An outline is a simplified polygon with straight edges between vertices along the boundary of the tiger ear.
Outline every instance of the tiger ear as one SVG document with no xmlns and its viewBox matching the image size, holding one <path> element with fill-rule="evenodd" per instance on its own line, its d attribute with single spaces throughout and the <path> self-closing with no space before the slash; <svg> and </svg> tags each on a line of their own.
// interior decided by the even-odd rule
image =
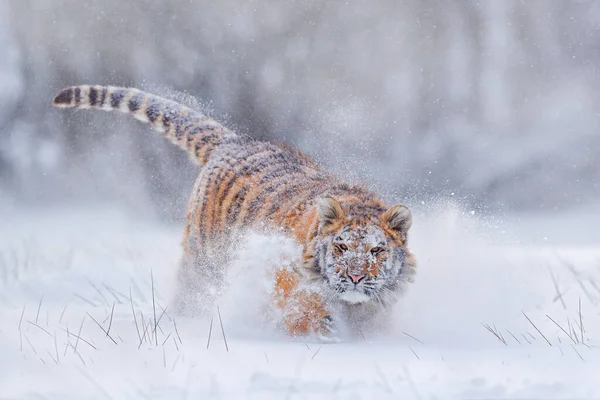
<svg viewBox="0 0 600 400">
<path fill-rule="evenodd" d="M 410 211 L 406 206 L 402 205 L 395 205 L 390 207 L 386 212 L 382 214 L 381 219 L 389 228 L 405 236 L 412 224 L 412 215 Z"/>
<path fill-rule="evenodd" d="M 332 197 L 328 196 L 317 199 L 317 207 L 319 218 L 319 222 L 320 230 L 332 224 L 336 221 L 342 218 L 344 214 L 339 202 Z"/>
</svg>

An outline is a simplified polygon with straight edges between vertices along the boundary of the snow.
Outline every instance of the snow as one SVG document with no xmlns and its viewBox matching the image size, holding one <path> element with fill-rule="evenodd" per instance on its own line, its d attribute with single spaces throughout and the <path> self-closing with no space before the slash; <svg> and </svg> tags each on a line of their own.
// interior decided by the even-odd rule
<svg viewBox="0 0 600 400">
<path fill-rule="evenodd" d="M 596 382 L 600 359 L 595 343 L 600 329 L 598 281 L 600 253 L 599 241 L 588 240 L 584 243 L 535 240 L 565 227 L 581 231 L 590 227 L 585 213 L 568 215 L 553 225 L 549 216 L 538 226 L 539 217 L 508 220 L 502 224 L 490 223 L 490 217 L 475 217 L 457 207 L 445 205 L 415 211 L 410 243 L 419 263 L 416 278 L 394 313 L 393 328 L 388 332 L 364 332 L 364 338 L 352 339 L 341 337 L 338 343 L 322 343 L 315 339 L 288 339 L 261 318 L 270 285 L 260 273 L 268 266 L 286 262 L 300 251 L 289 239 L 252 234 L 240 247 L 238 259 L 230 271 L 231 287 L 210 318 L 185 318 L 170 312 L 169 301 L 174 293 L 182 227 L 145 221 L 112 208 L 82 209 L 40 209 L 0 208 L 0 398 L 222 398 L 226 399 L 335 398 L 345 399 L 454 398 L 599 398 L 600 388 Z M 142 316 L 150 331 L 140 345 L 136 321 L 143 337 Z M 506 345 L 488 331 L 483 324 L 500 333 Z M 572 325 L 571 339 L 548 316 L 566 330 Z M 153 332 L 155 307 L 160 328 Z"/>
</svg>

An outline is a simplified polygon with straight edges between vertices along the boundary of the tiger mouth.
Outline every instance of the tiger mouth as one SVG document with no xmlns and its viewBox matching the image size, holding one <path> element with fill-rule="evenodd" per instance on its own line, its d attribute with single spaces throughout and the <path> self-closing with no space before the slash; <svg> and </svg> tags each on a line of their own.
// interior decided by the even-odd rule
<svg viewBox="0 0 600 400">
<path fill-rule="evenodd" d="M 355 287 L 353 288 L 345 288 L 339 292 L 339 298 L 343 301 L 352 304 L 356 304 L 368 302 L 372 299 L 368 292 L 362 288 Z"/>
</svg>

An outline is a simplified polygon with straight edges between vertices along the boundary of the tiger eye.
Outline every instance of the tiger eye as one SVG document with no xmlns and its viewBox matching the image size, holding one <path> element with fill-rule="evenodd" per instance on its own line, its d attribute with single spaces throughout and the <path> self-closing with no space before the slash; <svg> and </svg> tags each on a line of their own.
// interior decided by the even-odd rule
<svg viewBox="0 0 600 400">
<path fill-rule="evenodd" d="M 348 247 L 344 244 L 338 244 L 337 246 L 343 251 L 349 250 L 348 249 Z"/>
<path fill-rule="evenodd" d="M 385 250 L 381 247 L 375 247 L 371 249 L 370 252 L 372 255 L 376 256 L 383 252 Z"/>
</svg>

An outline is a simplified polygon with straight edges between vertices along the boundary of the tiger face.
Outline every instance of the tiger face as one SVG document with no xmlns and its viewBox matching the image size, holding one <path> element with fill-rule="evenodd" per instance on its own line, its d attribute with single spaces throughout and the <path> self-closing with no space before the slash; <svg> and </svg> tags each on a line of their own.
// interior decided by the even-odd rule
<svg viewBox="0 0 600 400">
<path fill-rule="evenodd" d="M 337 200 L 329 197 L 319 201 L 318 205 L 320 224 L 315 249 L 315 266 L 325 280 L 328 297 L 336 297 L 343 302 L 350 304 L 374 302 L 386 305 L 393 301 L 398 288 L 403 281 L 410 279 L 414 262 L 406 247 L 406 236 L 412 222 L 411 212 L 403 205 L 394 206 L 384 212 L 376 212 L 370 207 L 353 206 L 345 213 Z"/>
</svg>

